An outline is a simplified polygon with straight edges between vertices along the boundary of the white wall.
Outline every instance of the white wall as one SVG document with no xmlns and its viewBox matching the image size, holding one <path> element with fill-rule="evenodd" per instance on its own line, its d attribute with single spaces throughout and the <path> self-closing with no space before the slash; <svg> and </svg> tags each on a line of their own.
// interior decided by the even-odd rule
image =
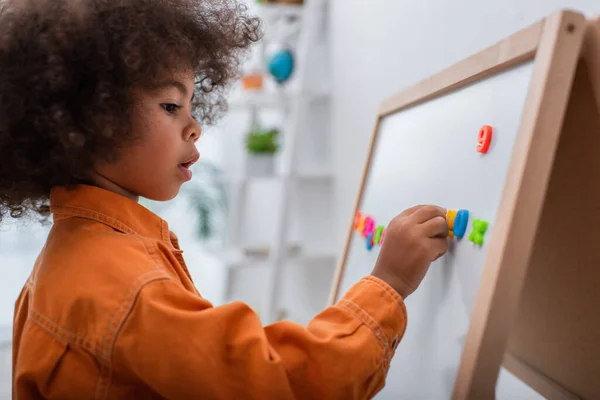
<svg viewBox="0 0 600 400">
<path fill-rule="evenodd" d="M 600 0 L 509 0 L 501 1 L 461 0 L 454 1 L 440 0 L 414 1 L 384 0 L 332 0 L 331 24 L 332 32 L 333 94 L 333 143 L 336 178 L 335 197 L 339 212 L 334 237 L 340 251 L 349 225 L 372 131 L 376 110 L 381 100 L 413 84 L 488 46 L 560 8 L 574 9 L 590 15 L 600 14 Z M 452 387 L 454 377 L 452 373 L 441 387 L 436 387 L 436 381 L 425 371 L 412 372 L 410 379 L 400 379 L 403 385 L 395 384 L 393 375 L 387 378 L 390 383 L 377 398 L 438 399 L 440 393 L 447 393 Z M 511 399 L 532 399 L 540 397 L 503 371 L 500 377 L 498 398 Z M 416 360 L 422 355 L 426 339 L 404 337 L 410 344 L 407 350 L 396 356 L 393 363 L 410 366 L 419 364 Z M 418 301 L 418 293 L 407 304 L 409 325 L 416 326 L 427 324 L 426 302 Z M 446 305 L 439 311 L 451 314 L 450 320 L 460 320 L 465 317 L 462 304 Z M 440 327 L 451 332 L 452 327 Z"/>
</svg>

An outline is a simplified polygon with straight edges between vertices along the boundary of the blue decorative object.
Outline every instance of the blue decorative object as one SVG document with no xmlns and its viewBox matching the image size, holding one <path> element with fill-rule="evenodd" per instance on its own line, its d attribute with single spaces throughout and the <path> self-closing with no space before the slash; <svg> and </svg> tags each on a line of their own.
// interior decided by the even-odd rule
<svg viewBox="0 0 600 400">
<path fill-rule="evenodd" d="M 454 222 L 453 232 L 456 237 L 461 238 L 465 235 L 467 228 L 469 217 L 469 212 L 466 210 L 459 210 L 456 215 Z"/>
<path fill-rule="evenodd" d="M 280 50 L 275 53 L 271 58 L 268 67 L 269 71 L 278 83 L 282 83 L 288 80 L 291 76 L 293 72 L 294 68 L 294 56 L 290 50 Z"/>
<path fill-rule="evenodd" d="M 373 249 L 374 243 L 374 236 L 375 232 L 370 232 L 372 233 L 369 233 L 366 239 L 366 246 L 367 250 L 371 251 Z"/>
</svg>

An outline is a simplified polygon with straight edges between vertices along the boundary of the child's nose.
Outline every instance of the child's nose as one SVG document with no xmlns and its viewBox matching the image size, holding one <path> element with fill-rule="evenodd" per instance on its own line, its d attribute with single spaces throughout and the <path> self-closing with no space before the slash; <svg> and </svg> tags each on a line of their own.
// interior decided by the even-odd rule
<svg viewBox="0 0 600 400">
<path fill-rule="evenodd" d="M 202 129 L 200 125 L 194 120 L 194 123 L 189 126 L 184 133 L 184 140 L 188 141 L 189 140 L 193 140 L 191 141 L 196 142 L 200 137 Z"/>
</svg>

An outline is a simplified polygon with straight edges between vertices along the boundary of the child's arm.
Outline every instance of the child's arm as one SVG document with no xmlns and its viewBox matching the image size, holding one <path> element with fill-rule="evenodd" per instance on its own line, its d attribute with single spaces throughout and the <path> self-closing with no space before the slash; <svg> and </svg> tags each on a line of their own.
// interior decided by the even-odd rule
<svg viewBox="0 0 600 400">
<path fill-rule="evenodd" d="M 290 322 L 280 322 L 263 328 L 257 315 L 247 306 L 238 302 L 214 308 L 206 301 L 187 291 L 175 280 L 154 281 L 142 288 L 132 311 L 121 330 L 114 352 L 113 374 L 142 381 L 167 399 L 195 398 L 218 399 L 362 399 L 372 396 L 382 388 L 392 355 L 406 328 L 406 312 L 401 298 L 389 285 L 377 278 L 367 277 L 354 286 L 336 305 L 327 309 L 310 322 L 307 328 Z"/>
<path fill-rule="evenodd" d="M 360 399 L 372 397 L 383 387 L 390 361 L 406 327 L 406 311 L 402 300 L 418 287 L 431 262 L 446 251 L 448 229 L 443 208 L 430 206 L 419 206 L 405 211 L 393 220 L 388 227 L 385 241 L 372 274 L 359 282 L 335 305 L 328 308 L 311 321 L 307 328 L 290 322 L 280 322 L 264 328 L 258 317 L 247 305 L 237 302 L 215 308 L 205 300 L 184 289 L 178 280 L 167 278 L 152 281 L 141 287 L 131 311 L 120 330 L 113 353 L 113 374 L 127 380 L 141 380 L 162 396 L 171 399 L 189 398 L 232 399 Z"/>
</svg>

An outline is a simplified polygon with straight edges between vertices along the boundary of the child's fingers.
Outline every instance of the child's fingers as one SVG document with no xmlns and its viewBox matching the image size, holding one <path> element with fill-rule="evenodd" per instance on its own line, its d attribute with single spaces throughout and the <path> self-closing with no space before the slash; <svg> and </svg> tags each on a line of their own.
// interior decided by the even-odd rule
<svg viewBox="0 0 600 400">
<path fill-rule="evenodd" d="M 440 207 L 431 205 L 427 205 L 422 207 L 416 211 L 414 213 L 412 216 L 417 224 L 421 224 L 432 219 L 437 217 L 441 217 L 446 218 L 446 210 Z"/>
<path fill-rule="evenodd" d="M 418 206 L 414 206 L 403 211 L 399 216 L 403 217 L 407 217 L 411 215 L 418 210 L 423 207 L 425 206 L 423 205 L 416 205 Z"/>
<path fill-rule="evenodd" d="M 444 237 L 445 238 L 435 238 L 431 240 L 432 245 L 431 250 L 431 261 L 435 261 L 447 252 L 449 244 L 448 239 Z"/>
<path fill-rule="evenodd" d="M 448 235 L 449 230 L 445 216 L 438 216 L 428 220 L 419 226 L 426 237 L 433 238 L 435 237 L 446 238 Z"/>
</svg>

